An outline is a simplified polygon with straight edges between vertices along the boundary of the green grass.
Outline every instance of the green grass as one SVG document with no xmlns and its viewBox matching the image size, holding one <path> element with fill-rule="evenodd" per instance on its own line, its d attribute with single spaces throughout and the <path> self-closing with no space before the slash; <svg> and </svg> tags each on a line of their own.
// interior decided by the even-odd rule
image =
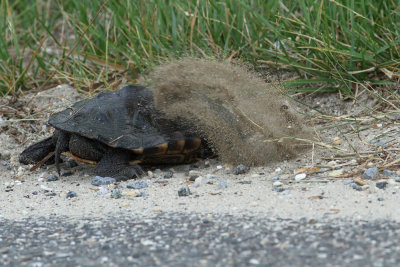
<svg viewBox="0 0 400 267">
<path fill-rule="evenodd" d="M 264 0 L 203 0 L 199 1 L 191 0 L 114 0 L 108 1 L 0 0 L 0 63 L 0 94 L 14 94 L 21 90 L 38 90 L 60 83 L 70 82 L 80 90 L 91 90 L 99 86 L 112 86 L 121 74 L 133 79 L 139 73 L 146 71 L 159 61 L 187 55 L 210 56 L 227 60 L 239 58 L 257 65 L 284 68 L 296 71 L 302 79 L 285 84 L 298 90 L 340 91 L 351 96 L 355 83 L 382 84 L 394 83 L 388 77 L 399 77 L 399 43 L 400 19 L 398 6 L 391 0 L 376 1 L 372 0 L 321 1 L 307 0 L 292 1 Z"/>
</svg>

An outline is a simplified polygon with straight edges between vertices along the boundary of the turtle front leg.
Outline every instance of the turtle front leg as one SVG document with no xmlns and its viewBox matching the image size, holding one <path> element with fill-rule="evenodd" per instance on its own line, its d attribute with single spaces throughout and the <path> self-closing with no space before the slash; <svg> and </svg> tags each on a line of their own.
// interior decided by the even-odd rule
<svg viewBox="0 0 400 267">
<path fill-rule="evenodd" d="M 20 154 L 19 158 L 19 162 L 23 164 L 35 164 L 40 161 L 45 157 L 51 152 L 55 151 L 55 146 L 53 142 L 53 137 L 49 137 L 28 147 Z M 53 160 L 54 162 L 54 156 L 47 161 L 47 163 L 52 163 Z"/>
<path fill-rule="evenodd" d="M 59 164 L 61 160 L 60 161 L 60 156 L 62 152 L 64 152 L 68 151 L 69 142 L 70 136 L 70 134 L 66 132 L 56 130 L 53 135 L 53 142 L 55 142 L 55 162 L 57 171 L 60 176 L 60 168 Z"/>
<path fill-rule="evenodd" d="M 134 165 L 130 165 L 129 162 L 131 158 L 131 152 L 120 149 L 110 149 L 105 152 L 96 169 L 96 174 L 100 176 L 106 177 L 106 176 L 110 177 L 114 177 L 118 181 L 127 180 L 137 178 L 141 176 L 144 172 L 140 166 L 136 164 Z"/>
</svg>

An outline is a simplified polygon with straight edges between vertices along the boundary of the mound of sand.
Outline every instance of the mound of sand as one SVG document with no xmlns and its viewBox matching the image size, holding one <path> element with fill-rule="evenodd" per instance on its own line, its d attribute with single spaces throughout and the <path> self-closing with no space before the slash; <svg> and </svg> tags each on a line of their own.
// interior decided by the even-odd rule
<svg viewBox="0 0 400 267">
<path fill-rule="evenodd" d="M 193 130 L 193 132 L 200 133 L 223 162 L 234 164 L 261 165 L 296 156 L 306 145 L 293 138 L 312 138 L 311 131 L 303 124 L 304 120 L 293 107 L 291 103 L 275 88 L 269 88 L 263 80 L 244 68 L 211 60 L 186 58 L 178 61 L 165 63 L 155 68 L 149 77 L 156 107 L 171 120 Z M 267 140 L 275 140 L 273 143 Z"/>
</svg>

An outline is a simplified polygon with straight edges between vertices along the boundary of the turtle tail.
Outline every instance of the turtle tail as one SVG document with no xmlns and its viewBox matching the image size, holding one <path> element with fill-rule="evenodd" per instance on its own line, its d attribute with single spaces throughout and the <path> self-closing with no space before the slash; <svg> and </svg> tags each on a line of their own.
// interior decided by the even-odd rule
<svg viewBox="0 0 400 267">
<path fill-rule="evenodd" d="M 53 137 L 56 142 L 55 155 L 55 162 L 57 171 L 60 176 L 60 168 L 59 164 L 60 160 L 60 156 L 62 152 L 68 151 L 69 144 L 70 134 L 69 134 L 65 132 L 56 130 Z"/>
</svg>

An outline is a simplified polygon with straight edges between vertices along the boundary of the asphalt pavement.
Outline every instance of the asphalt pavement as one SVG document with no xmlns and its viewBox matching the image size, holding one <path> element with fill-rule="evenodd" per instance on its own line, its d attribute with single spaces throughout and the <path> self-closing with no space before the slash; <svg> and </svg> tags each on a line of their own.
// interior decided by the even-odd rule
<svg viewBox="0 0 400 267">
<path fill-rule="evenodd" d="M 156 213 L 152 216 L 119 213 L 105 218 L 31 217 L 19 220 L 0 220 L 0 265 L 5 266 L 188 266 L 365 266 L 400 266 L 400 224 L 393 221 L 369 221 L 342 219 L 325 220 L 301 219 L 297 220 L 256 216 L 243 216 L 223 214 L 167 213 Z"/>
</svg>

